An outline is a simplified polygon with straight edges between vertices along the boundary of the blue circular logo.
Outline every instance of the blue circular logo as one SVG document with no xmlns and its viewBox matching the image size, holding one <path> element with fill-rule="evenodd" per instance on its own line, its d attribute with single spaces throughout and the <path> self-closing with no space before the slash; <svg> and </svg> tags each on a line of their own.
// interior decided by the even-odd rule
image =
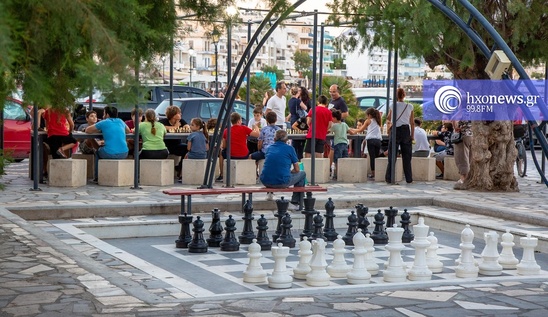
<svg viewBox="0 0 548 317">
<path fill-rule="evenodd" d="M 453 114 L 459 107 L 461 103 L 462 96 L 459 90 L 452 86 L 444 86 L 437 90 L 434 97 L 434 102 L 436 109 L 440 112 L 444 114 Z"/>
</svg>

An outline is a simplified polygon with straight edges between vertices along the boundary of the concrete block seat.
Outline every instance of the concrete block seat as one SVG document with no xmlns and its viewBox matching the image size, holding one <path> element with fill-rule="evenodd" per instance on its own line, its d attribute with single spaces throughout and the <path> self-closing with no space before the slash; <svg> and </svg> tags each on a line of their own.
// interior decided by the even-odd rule
<svg viewBox="0 0 548 317">
<path fill-rule="evenodd" d="M 134 161 L 127 159 L 100 159 L 98 162 L 98 184 L 102 186 L 110 186 L 115 187 L 128 186 L 132 186 L 134 183 Z"/>
<path fill-rule="evenodd" d="M 434 157 L 412 157 L 412 166 L 413 180 L 420 181 L 432 181 L 436 179 L 436 161 Z"/>
<path fill-rule="evenodd" d="M 87 182 L 86 174 L 87 166 L 87 161 L 83 159 L 50 159 L 48 163 L 49 178 L 48 183 L 50 186 L 61 187 L 78 187 L 85 186 Z"/>
<path fill-rule="evenodd" d="M 207 164 L 208 160 L 206 159 L 184 159 L 182 166 L 182 184 L 187 185 L 201 185 L 203 182 Z"/>
<path fill-rule="evenodd" d="M 174 185 L 174 175 L 173 160 L 169 159 L 144 159 L 140 161 L 139 181 L 141 185 L 159 186 Z"/>
<path fill-rule="evenodd" d="M 337 166 L 337 180 L 341 182 L 354 183 L 363 182 L 367 182 L 367 176 L 370 171 L 369 158 L 339 158 Z"/>
<path fill-rule="evenodd" d="M 87 170 L 86 175 L 87 179 L 93 179 L 94 177 L 94 167 L 95 169 L 94 162 L 94 155 L 92 154 L 87 154 L 77 153 L 72 155 L 72 159 L 82 159 L 86 160 L 87 164 Z"/>
<path fill-rule="evenodd" d="M 460 179 L 460 176 L 458 172 L 458 169 L 455 162 L 454 156 L 446 156 L 444 159 L 444 170 L 443 179 L 445 180 L 449 180 L 456 181 Z"/>
<path fill-rule="evenodd" d="M 385 181 L 385 176 L 388 163 L 388 158 L 386 157 L 380 157 L 375 159 L 375 181 Z M 403 179 L 403 172 L 402 161 L 401 157 L 396 159 L 396 166 L 395 181 L 400 183 Z"/>
<path fill-rule="evenodd" d="M 330 179 L 330 166 L 328 158 L 315 158 L 315 183 L 328 183 Z M 306 172 L 306 176 L 309 182 L 310 182 L 312 178 L 311 165 L 311 158 L 304 158 L 300 161 L 303 163 L 305 172 Z"/>
<path fill-rule="evenodd" d="M 237 160 L 231 159 L 231 185 L 255 185 L 257 181 L 256 178 L 256 161 L 251 159 Z M 226 159 L 223 166 L 223 174 L 226 179 L 227 176 L 227 169 L 228 165 Z M 186 164 L 186 160 L 183 164 Z"/>
</svg>

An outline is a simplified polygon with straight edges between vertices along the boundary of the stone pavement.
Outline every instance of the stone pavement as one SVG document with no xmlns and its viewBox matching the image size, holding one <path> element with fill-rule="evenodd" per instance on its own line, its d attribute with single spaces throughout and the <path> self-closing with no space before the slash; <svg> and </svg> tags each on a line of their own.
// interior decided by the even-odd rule
<svg viewBox="0 0 548 317">
<path fill-rule="evenodd" d="M 213 296 L 208 299 L 184 299 L 155 293 L 154 288 L 104 265 L 63 241 L 36 222 L 26 220 L 19 216 L 40 215 L 34 219 L 55 217 L 59 218 L 106 216 L 118 216 L 130 209 L 139 214 L 145 214 L 147 210 L 177 211 L 179 200 L 163 195 L 160 187 L 146 187 L 136 190 L 125 188 L 107 188 L 94 185 L 75 189 L 55 188 L 40 184 L 41 191 L 29 191 L 33 183 L 27 179 L 27 165 L 26 161 L 12 164 L 0 180 L 6 187 L 0 194 L 0 316 L 284 316 L 366 316 L 374 314 L 382 316 L 546 316 L 548 312 L 548 279 L 544 277 L 518 277 L 501 280 L 464 279 L 456 283 L 413 283 L 333 290 L 322 288 L 276 291 L 247 298 L 237 295 Z M 456 209 L 473 223 L 479 213 L 496 216 L 504 221 L 526 223 L 533 233 L 543 239 L 548 229 L 546 187 L 536 183 L 536 178 L 519 179 L 521 193 L 481 193 L 452 190 L 453 182 L 439 181 L 393 186 L 382 183 L 350 184 L 330 183 L 328 193 L 315 196 L 320 202 L 331 196 L 338 206 L 350 207 L 358 201 L 373 206 L 431 205 Z M 202 210 L 211 210 L 209 201 L 218 205 L 230 202 L 238 206 L 241 197 L 234 195 L 222 195 L 218 197 L 195 198 L 196 205 Z M 264 197 L 257 195 L 255 199 L 257 205 Z M 143 273 L 142 280 L 148 280 Z"/>
</svg>

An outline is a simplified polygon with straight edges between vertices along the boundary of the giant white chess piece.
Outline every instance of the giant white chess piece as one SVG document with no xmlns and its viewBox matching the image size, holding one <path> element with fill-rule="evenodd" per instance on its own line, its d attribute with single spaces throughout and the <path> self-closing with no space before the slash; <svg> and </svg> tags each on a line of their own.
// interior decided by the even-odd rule
<svg viewBox="0 0 548 317">
<path fill-rule="evenodd" d="M 365 263 L 365 256 L 367 252 L 365 245 L 366 239 L 359 228 L 358 231 L 353 237 L 352 241 L 354 245 L 354 248 L 352 252 L 354 256 L 354 260 L 352 268 L 347 274 L 347 282 L 350 284 L 368 284 L 370 281 L 371 275 L 366 268 Z"/>
<path fill-rule="evenodd" d="M 411 269 L 409 270 L 408 275 L 409 280 L 415 281 L 424 280 L 430 280 L 432 275 L 432 271 L 428 267 L 426 259 L 426 249 L 430 244 L 427 238 L 429 229 L 429 226 L 425 225 L 423 217 L 419 217 L 418 224 L 413 226 L 413 230 L 415 236 L 413 241 L 411 241 L 411 245 L 415 248 L 415 256 L 413 265 Z"/>
<path fill-rule="evenodd" d="M 514 238 L 514 235 L 510 233 L 510 229 L 506 229 L 506 233 L 502 234 L 502 242 L 501 240 L 502 250 L 498 262 L 504 269 L 516 269 L 516 265 L 520 262 L 515 256 L 513 250 L 515 243 L 513 242 Z"/>
<path fill-rule="evenodd" d="M 479 273 L 483 275 L 494 276 L 501 275 L 503 267 L 498 263 L 499 254 L 497 249 L 498 245 L 498 234 L 494 231 L 489 231 L 488 233 L 484 233 L 485 247 L 481 255 L 482 257 L 482 261 L 479 265 Z"/>
<path fill-rule="evenodd" d="M 367 253 L 365 255 L 365 266 L 368 272 L 372 275 L 377 275 L 379 271 L 379 266 L 375 261 L 374 255 L 373 255 L 375 250 L 374 245 L 374 240 L 371 238 L 369 233 L 366 234 L 365 242 L 364 242 Z"/>
<path fill-rule="evenodd" d="M 473 242 L 474 236 L 474 232 L 471 230 L 470 225 L 466 224 L 465 228 L 461 233 L 461 242 L 460 246 L 461 250 L 460 262 L 456 268 L 456 276 L 460 278 L 474 278 L 478 276 L 479 269 L 476 265 L 472 253 L 474 246 Z"/>
<path fill-rule="evenodd" d="M 406 282 L 407 273 L 401 256 L 401 252 L 405 247 L 402 242 L 402 237 L 404 230 L 403 228 L 398 228 L 395 223 L 393 228 L 387 228 L 386 231 L 389 238 L 388 243 L 385 248 L 390 252 L 390 257 L 389 262 L 387 267 L 383 273 L 383 280 L 386 282 Z"/>
<path fill-rule="evenodd" d="M 299 261 L 297 265 L 293 270 L 294 278 L 299 279 L 305 280 L 307 275 L 311 270 L 309 263 L 313 253 L 311 249 L 312 245 L 308 240 L 308 236 L 304 236 L 303 239 L 299 244 L 299 252 L 298 250 L 299 257 Z"/>
<path fill-rule="evenodd" d="M 540 274 L 540 267 L 537 263 L 535 259 L 534 252 L 535 248 L 538 244 L 538 238 L 531 237 L 531 233 L 527 233 L 527 237 L 520 237 L 520 244 L 523 249 L 523 256 L 521 262 L 517 266 L 517 273 L 521 275 L 535 275 Z"/>
<path fill-rule="evenodd" d="M 313 251 L 313 255 L 310 261 L 311 272 L 306 275 L 306 284 L 310 286 L 328 286 L 330 283 L 330 275 L 326 272 L 327 263 L 325 257 L 325 253 L 326 243 L 323 239 L 319 238 L 312 242 Z"/>
<path fill-rule="evenodd" d="M 291 288 L 293 280 L 288 269 L 286 265 L 286 260 L 289 255 L 289 247 L 284 247 L 282 243 L 278 243 L 278 245 L 271 248 L 272 255 L 274 258 L 274 269 L 271 276 L 268 277 L 269 288 L 275 288 L 280 289 L 287 288 Z"/>
<path fill-rule="evenodd" d="M 428 268 L 434 273 L 441 273 L 443 270 L 443 262 L 440 261 L 438 256 L 437 253 L 437 249 L 439 248 L 438 243 L 438 239 L 434 236 L 434 232 L 430 232 L 430 234 L 427 238 L 431 245 L 427 247 L 427 251 L 426 258 Z"/>
<path fill-rule="evenodd" d="M 258 244 L 256 239 L 253 239 L 251 243 L 248 248 L 248 253 L 249 263 L 244 274 L 243 281 L 249 283 L 262 283 L 266 282 L 266 278 L 267 274 L 263 269 L 260 262 L 262 255 L 260 252 L 262 247 Z"/>
<path fill-rule="evenodd" d="M 333 243 L 333 248 L 332 248 L 334 256 L 331 264 L 327 267 L 327 271 L 330 276 L 334 278 L 344 278 L 351 268 L 347 263 L 344 256 L 346 252 L 345 247 L 345 243 L 341 235 L 338 235 L 336 240 Z"/>
</svg>

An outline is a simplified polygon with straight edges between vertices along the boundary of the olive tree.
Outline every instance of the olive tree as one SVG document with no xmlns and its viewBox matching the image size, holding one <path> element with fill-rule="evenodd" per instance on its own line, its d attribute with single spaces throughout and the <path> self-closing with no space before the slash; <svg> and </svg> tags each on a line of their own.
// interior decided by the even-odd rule
<svg viewBox="0 0 548 317">
<path fill-rule="evenodd" d="M 357 32 L 346 39 L 346 45 L 356 50 L 374 46 L 392 49 L 395 42 L 401 55 L 422 56 L 431 68 L 437 65 L 446 65 L 451 71 L 456 79 L 488 79 L 485 69 L 488 60 L 464 33 L 441 12 L 427 1 L 381 0 L 334 0 L 330 7 L 334 11 L 330 19 L 336 23 L 349 22 L 355 26 Z M 532 65 L 548 60 L 548 20 L 545 0 L 520 0 L 508 1 L 486 0 L 472 0 L 471 2 L 495 28 L 516 55 L 523 65 Z M 473 141 L 470 173 L 465 183 L 465 188 L 470 189 L 494 191 L 514 191 L 519 190 L 513 172 L 513 164 L 516 153 L 513 140 L 512 121 L 495 121 L 493 122 L 473 122 Z M 478 21 L 472 20 L 471 25 L 488 47 L 494 47 L 494 41 L 479 25 Z M 445 3 L 460 16 L 464 21 L 468 21 L 469 15 L 457 1 L 449 0 Z"/>
</svg>

